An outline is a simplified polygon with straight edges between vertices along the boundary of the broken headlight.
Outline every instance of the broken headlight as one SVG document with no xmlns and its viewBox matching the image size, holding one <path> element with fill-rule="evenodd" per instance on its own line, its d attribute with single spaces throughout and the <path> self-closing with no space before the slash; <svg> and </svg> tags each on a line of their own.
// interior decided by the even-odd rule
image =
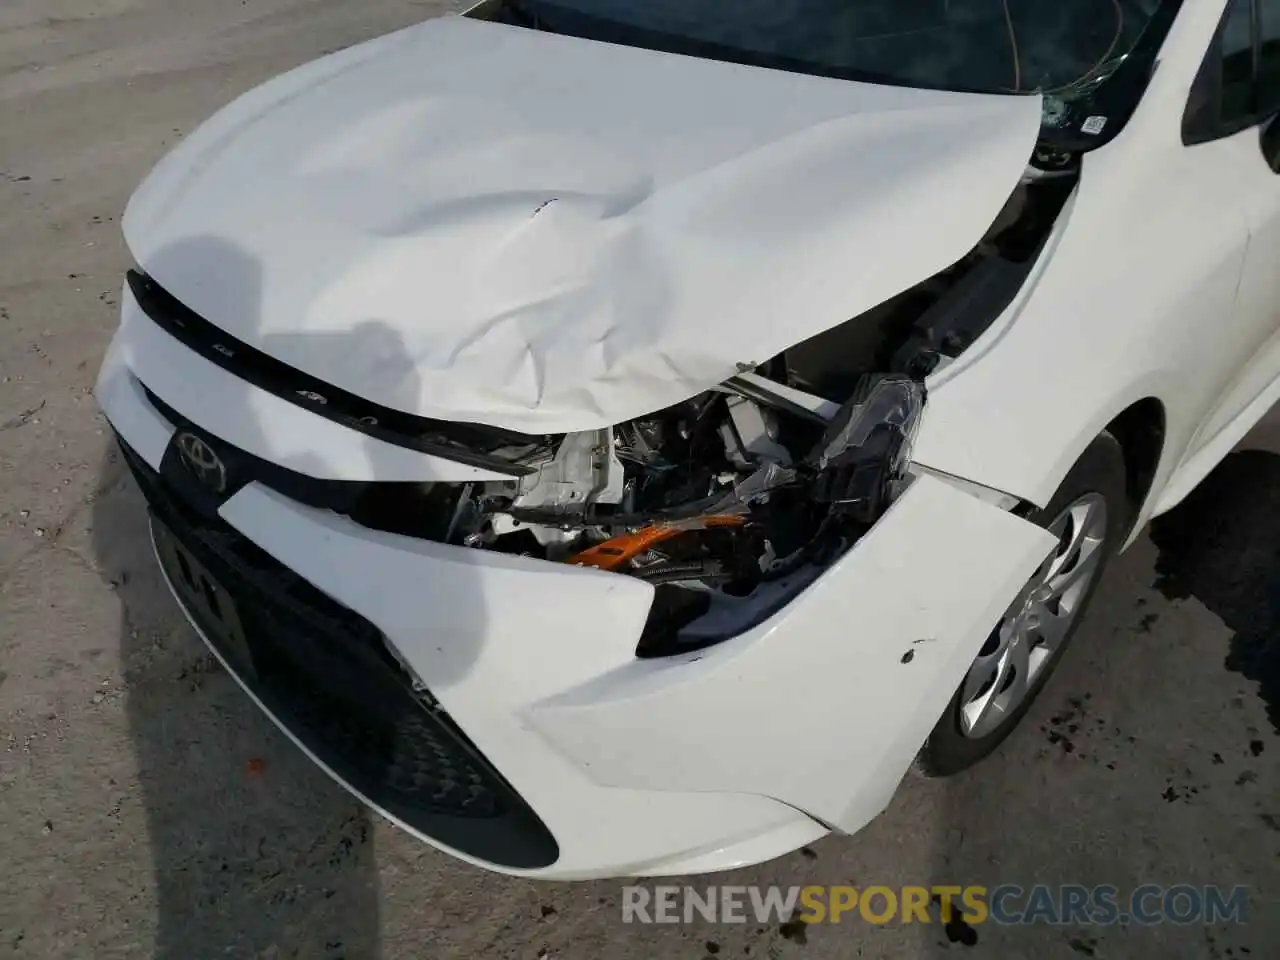
<svg viewBox="0 0 1280 960">
<path fill-rule="evenodd" d="M 451 542 L 620 573 L 653 583 L 657 592 L 641 653 L 667 653 L 720 640 L 750 627 L 784 604 L 863 534 L 893 502 L 905 483 L 911 447 L 925 401 L 924 384 L 903 374 L 864 376 L 852 397 L 841 406 L 760 377 L 737 378 L 675 407 L 604 430 L 570 434 L 543 448 L 529 475 L 516 480 L 468 485 L 459 495 L 448 525 Z"/>
<path fill-rule="evenodd" d="M 816 475 L 812 488 L 814 499 L 863 523 L 872 524 L 899 493 L 906 479 L 906 469 L 925 399 L 923 384 L 905 376 L 864 377 L 853 398 L 842 407 L 830 424 L 821 442 L 809 458 Z"/>
</svg>

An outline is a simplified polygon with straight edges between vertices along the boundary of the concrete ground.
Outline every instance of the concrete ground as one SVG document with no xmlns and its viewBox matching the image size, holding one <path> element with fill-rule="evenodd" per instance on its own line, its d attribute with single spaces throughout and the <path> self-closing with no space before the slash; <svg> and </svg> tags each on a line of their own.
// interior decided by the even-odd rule
<svg viewBox="0 0 1280 960">
<path fill-rule="evenodd" d="M 978 771 L 950 782 L 907 780 L 888 812 L 857 838 L 831 838 L 806 851 L 716 882 L 881 884 L 952 883 L 1190 883 L 1250 886 L 1250 923 L 1240 926 L 957 928 L 916 925 L 624 927 L 619 883 L 552 885 L 509 880 L 461 866 L 378 821 L 322 776 L 266 722 L 204 652 L 162 588 L 146 543 L 141 502 L 112 451 L 89 390 L 115 319 L 126 255 L 116 223 L 129 192 L 166 148 L 233 95 L 295 63 L 440 12 L 447 4 L 428 0 L 5 0 L 0 6 L 0 957 L 637 957 L 930 957 L 966 951 L 996 957 L 1276 957 L 1280 916 L 1280 455 L 1280 427 L 1264 428 L 1193 497 L 1111 568 L 1083 631 L 1023 729 Z"/>
</svg>

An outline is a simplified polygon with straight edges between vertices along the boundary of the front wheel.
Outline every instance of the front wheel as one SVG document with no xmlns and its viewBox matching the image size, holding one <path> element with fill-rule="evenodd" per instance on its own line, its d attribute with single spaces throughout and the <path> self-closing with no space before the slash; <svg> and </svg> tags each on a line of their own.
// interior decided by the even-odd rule
<svg viewBox="0 0 1280 960">
<path fill-rule="evenodd" d="M 1105 432 L 1090 445 L 1068 474 L 1049 504 L 1028 518 L 1057 536 L 1059 545 L 1031 577 L 987 639 L 921 751 L 918 765 L 927 775 L 944 776 L 962 771 L 992 753 L 1019 723 L 1057 665 L 1080 622 L 1105 567 L 1127 533 L 1133 509 L 1127 497 L 1123 453 L 1117 441 Z"/>
</svg>

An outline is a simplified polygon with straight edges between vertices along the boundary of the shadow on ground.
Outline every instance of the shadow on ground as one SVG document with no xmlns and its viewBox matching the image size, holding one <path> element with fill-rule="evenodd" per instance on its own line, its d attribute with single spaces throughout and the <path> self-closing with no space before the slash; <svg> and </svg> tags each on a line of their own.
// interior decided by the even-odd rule
<svg viewBox="0 0 1280 960">
<path fill-rule="evenodd" d="M 94 548 L 98 565 L 125 601 L 121 656 L 128 691 L 127 712 L 146 806 L 159 912 L 157 956 L 177 960 L 207 956 L 374 957 L 382 953 L 379 896 L 370 811 L 333 782 L 263 716 L 185 623 L 153 557 L 145 503 L 118 450 L 104 464 L 106 494 L 95 501 Z M 222 611 L 215 629 L 230 663 L 257 666 L 255 686 L 295 710 L 291 731 L 306 723 L 309 744 L 373 795 L 387 797 L 408 820 L 456 812 L 458 787 L 447 764 L 435 759 L 419 737 L 418 706 L 408 698 L 368 711 L 367 690 L 387 691 L 351 673 L 353 658 L 335 632 L 346 628 L 299 599 L 295 583 L 241 543 L 229 568 L 257 595 L 238 615 L 247 630 L 265 631 L 240 645 L 228 640 Z M 239 535 L 216 518 L 224 503 L 257 480 L 292 484 L 329 508 L 369 494 L 369 488 L 348 478 L 356 469 L 379 481 L 388 448 L 373 441 L 340 455 L 302 436 L 264 428 L 251 390 L 221 390 L 217 406 L 151 367 L 159 410 L 178 429 L 150 486 L 182 504 L 172 511 L 175 533 L 186 524 L 225 547 Z M 152 254 L 148 269 L 180 290 L 209 291 L 220 315 L 240 318 L 239 337 L 252 342 L 262 325 L 263 274 L 255 258 L 217 237 L 189 237 Z M 400 409 L 411 409 L 420 392 L 416 369 L 399 336 L 387 325 L 365 320 L 352 328 L 316 334 L 266 335 L 271 352 L 309 356 L 394 386 Z M 431 676 L 438 691 L 462 680 L 479 653 L 486 598 L 453 584 L 450 602 L 467 612 L 469 629 Z M 328 552 L 310 555 L 332 575 L 360 582 L 366 594 L 379 588 L 350 569 L 348 558 Z M 218 453 L 217 470 L 196 464 L 178 441 L 199 437 L 204 456 Z M 411 495 L 394 500 L 385 487 L 378 489 L 380 514 L 419 507 Z M 176 558 L 188 584 L 186 604 L 196 583 L 185 558 Z M 413 516 L 393 516 L 385 522 L 411 525 Z M 197 426 L 182 419 L 203 414 Z"/>
<path fill-rule="evenodd" d="M 1141 884 L 1249 887 L 1252 905 L 1248 924 L 1075 924 L 1014 927 L 992 924 L 927 931 L 930 944 L 944 950 L 968 945 L 1004 957 L 1147 956 L 1211 958 L 1266 956 L 1280 931 L 1265 903 L 1280 884 L 1280 866 L 1274 856 L 1278 778 L 1262 754 L 1280 746 L 1265 725 L 1276 725 L 1280 643 L 1280 455 L 1251 451 L 1231 455 L 1185 503 L 1153 523 L 1150 533 L 1112 563 L 1062 664 L 1018 731 L 987 762 L 944 784 L 941 840 L 934 854 L 933 882 L 1021 887 L 1008 903 L 1016 909 L 1028 906 L 1033 885 L 1114 885 L 1123 911 L 1128 893 Z"/>
<path fill-rule="evenodd" d="M 164 960 L 210 957 L 370 957 L 379 955 L 379 900 L 369 811 L 324 775 L 258 711 L 186 623 L 164 583 L 152 551 L 146 505 L 118 450 L 112 448 L 103 467 L 105 493 L 94 503 L 93 544 L 99 569 L 115 584 L 125 608 L 120 655 L 126 684 L 128 718 L 147 815 L 158 915 L 155 956 Z M 256 263 L 234 250 L 211 242 L 193 241 L 165 252 L 180 262 L 202 264 L 211 282 L 224 284 L 244 317 L 259 316 L 260 284 Z M 250 437 L 257 428 L 248 405 L 230 413 Z"/>
<path fill-rule="evenodd" d="M 155 955 L 160 960 L 214 957 L 348 957 L 377 955 L 378 898 L 369 813 L 322 774 L 261 715 L 183 620 L 161 578 L 149 542 L 145 503 L 115 453 L 104 467 L 110 487 L 96 502 L 94 538 L 99 568 L 115 582 L 126 611 L 120 630 L 127 715 L 147 820 L 157 909 Z"/>
<path fill-rule="evenodd" d="M 1223 666 L 1258 685 L 1258 693 L 1266 705 L 1271 730 L 1280 736 L 1280 455 L 1252 449 L 1231 455 L 1174 511 L 1156 520 L 1150 534 L 1159 550 L 1156 587 L 1171 600 L 1195 597 L 1234 631 Z"/>
</svg>

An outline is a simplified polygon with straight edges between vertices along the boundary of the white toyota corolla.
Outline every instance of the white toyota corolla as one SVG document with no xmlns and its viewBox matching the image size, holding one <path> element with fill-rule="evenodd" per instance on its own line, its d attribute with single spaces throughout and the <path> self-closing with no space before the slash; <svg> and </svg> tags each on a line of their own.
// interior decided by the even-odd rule
<svg viewBox="0 0 1280 960">
<path fill-rule="evenodd" d="M 557 878 L 688 873 L 755 863 L 875 818 L 910 767 L 951 774 L 987 756 L 1015 727 L 1059 660 L 1106 563 L 1151 517 L 1177 504 L 1280 396 L 1280 41 L 1280 0 L 1079 0 L 1073 3 L 859 0 L 494 0 L 325 57 L 254 89 L 214 116 L 161 162 L 129 203 L 123 229 L 135 262 L 97 392 L 150 505 L 157 558 L 186 615 L 249 694 L 320 766 L 401 827 L 469 862 L 508 873 Z"/>
</svg>

